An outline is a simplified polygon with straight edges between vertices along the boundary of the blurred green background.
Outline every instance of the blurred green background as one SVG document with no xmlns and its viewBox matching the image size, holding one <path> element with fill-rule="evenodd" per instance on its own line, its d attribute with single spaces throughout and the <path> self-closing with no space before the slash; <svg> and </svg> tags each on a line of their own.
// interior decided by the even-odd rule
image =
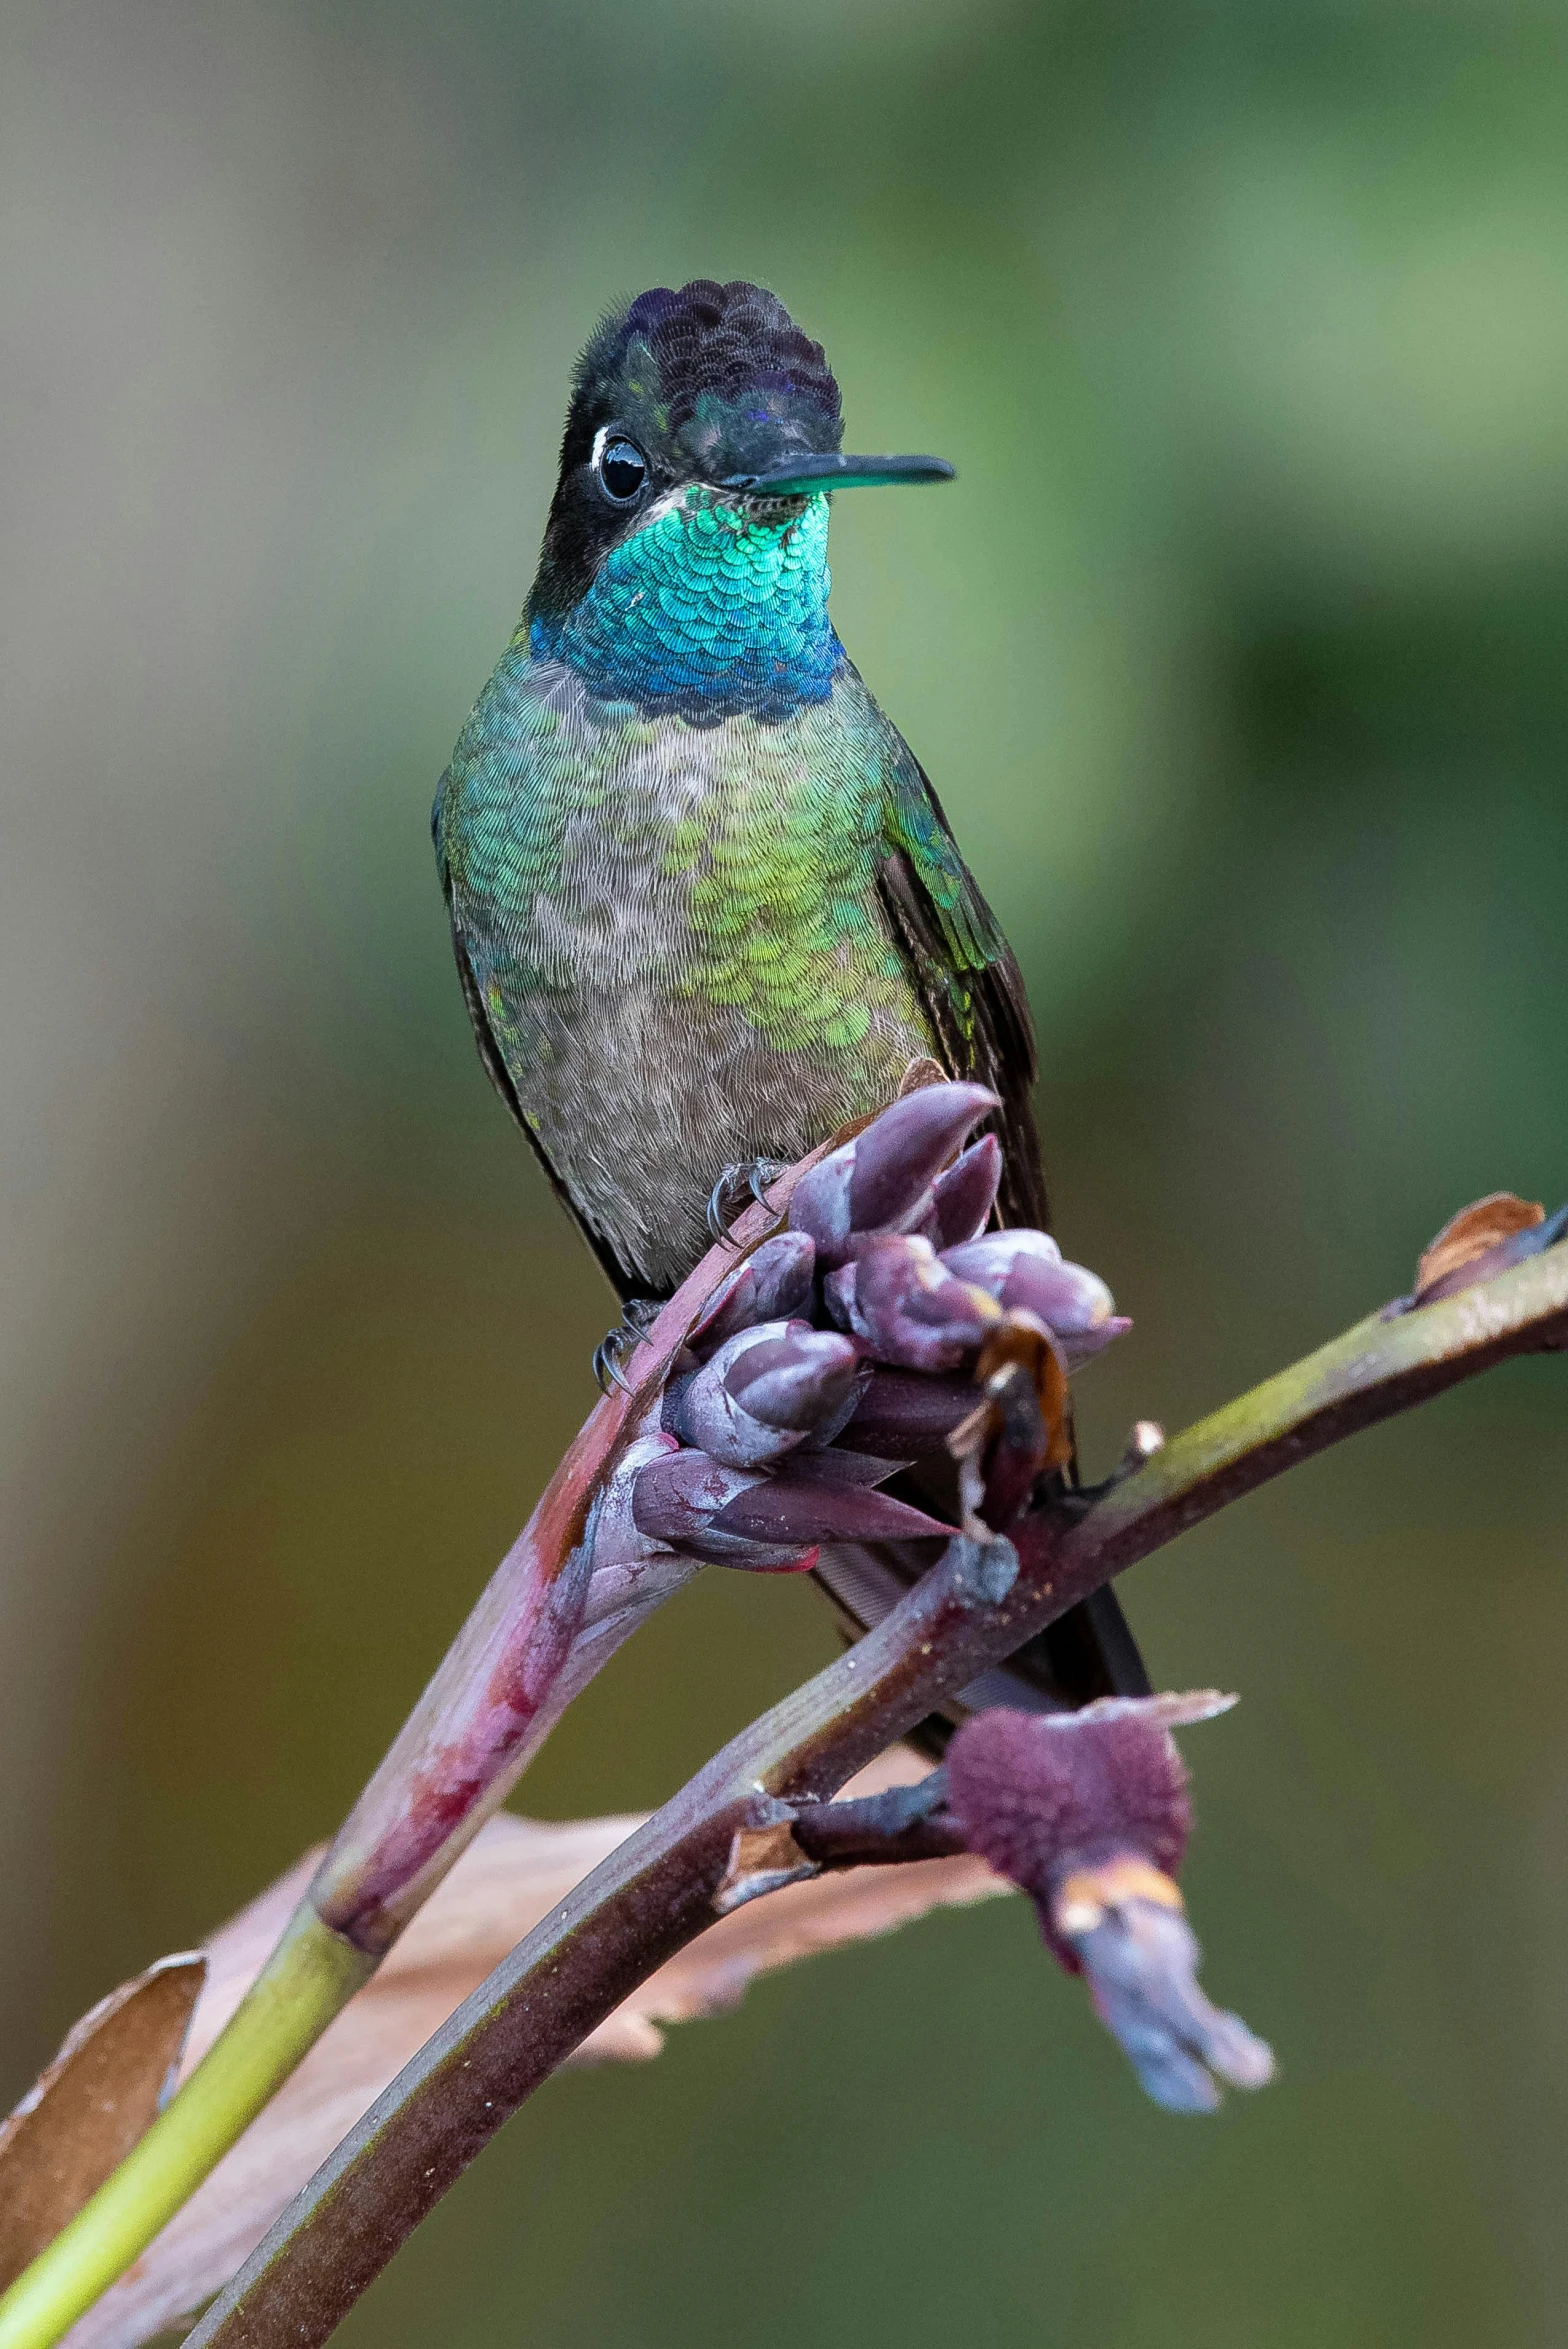
<svg viewBox="0 0 1568 2349">
<path fill-rule="evenodd" d="M 846 500 L 834 528 L 839 629 L 929 769 L 1025 961 L 1043 1038 L 1043 1110 L 1063 1232 L 1138 1321 L 1081 1397 L 1092 1468 L 1142 1412 L 1179 1424 L 1407 1284 L 1417 1250 L 1453 1207 L 1492 1187 L 1563 1196 L 1568 882 L 1568 17 L 1525 0 L 1114 0 L 1016 8 L 991 0 L 471 4 L 14 0 L 0 42 L 5 728 L 0 814 L 1 1743 L 4 2091 L 17 2091 L 82 2007 L 157 1952 L 192 1941 L 338 1820 L 584 1411 L 609 1300 L 481 1078 L 459 1003 L 425 828 L 434 779 L 531 579 L 572 352 L 611 296 L 700 273 L 770 282 L 835 360 L 854 443 L 940 450 L 962 475 L 941 497 Z M 1312 1465 L 1134 1573 L 1125 1590 L 1159 1682 L 1239 1687 L 1241 1712 L 1187 1737 L 1202 1825 L 1188 1873 L 1212 1988 L 1276 2043 L 1280 2083 L 1199 2124 L 1152 2111 L 1017 1907 L 954 1917 L 763 1985 L 734 2017 L 681 2032 L 650 2070 L 557 2081 L 508 2130 L 349 2322 L 351 2344 L 562 2342 L 614 2349 L 954 2340 L 1226 2349 L 1562 2342 L 1568 2106 L 1568 1606 L 1563 1581 L 1568 1372 L 1523 1363 Z M 548 1814 L 653 1803 L 751 1712 L 832 1652 L 809 1590 L 713 1574 L 626 1651 L 549 1747 L 525 1799 Z"/>
</svg>

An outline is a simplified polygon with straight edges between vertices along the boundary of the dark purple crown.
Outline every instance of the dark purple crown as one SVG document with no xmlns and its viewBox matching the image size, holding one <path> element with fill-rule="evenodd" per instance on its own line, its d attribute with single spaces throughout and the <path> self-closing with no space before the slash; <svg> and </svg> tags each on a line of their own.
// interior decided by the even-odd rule
<svg viewBox="0 0 1568 2349">
<path fill-rule="evenodd" d="M 840 419 L 840 392 L 821 346 L 804 334 L 775 295 L 749 282 L 696 279 L 677 290 L 654 287 L 605 320 L 583 351 L 573 385 L 577 403 L 615 392 L 636 368 L 636 344 L 645 345 L 653 360 L 658 385 L 646 387 L 666 412 L 668 433 L 678 435 L 705 395 L 729 403 L 757 390 L 793 407 L 810 406 L 834 427 Z"/>
</svg>

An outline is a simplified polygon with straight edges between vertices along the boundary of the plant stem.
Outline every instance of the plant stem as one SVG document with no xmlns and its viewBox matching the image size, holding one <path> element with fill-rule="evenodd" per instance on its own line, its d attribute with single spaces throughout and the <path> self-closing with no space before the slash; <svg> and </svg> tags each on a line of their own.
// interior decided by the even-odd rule
<svg viewBox="0 0 1568 2349">
<path fill-rule="evenodd" d="M 272 1956 L 213 2046 L 120 2166 L 0 2299 L 0 2349 L 47 2349 L 128 2267 L 225 2154 L 359 1988 L 516 1781 L 564 1709 L 654 1607 L 700 1568 L 675 1559 L 629 1599 L 615 1594 L 596 1611 L 592 1567 L 592 1511 L 605 1479 L 661 1395 L 668 1366 L 698 1312 L 748 1247 L 774 1227 L 779 1204 L 817 1153 L 790 1172 L 734 1225 L 729 1242 L 711 1251 L 665 1309 L 634 1359 L 635 1385 L 598 1403 L 325 1857 Z"/>
<path fill-rule="evenodd" d="M 239 2136 L 370 1973 L 376 1963 L 327 1928 L 308 1909 L 297 1912 L 245 2003 L 180 2095 L 165 2108 L 103 2187 L 17 2280 L 0 2305 L 0 2349 L 55 2341 L 131 2262 L 201 2182 L 220 2153 Z"/>
<path fill-rule="evenodd" d="M 826 1798 L 903 1731 L 1115 1573 L 1296 1462 L 1514 1354 L 1568 1344 L 1568 1247 L 1559 1247 L 1445 1301 L 1391 1319 L 1376 1315 L 1185 1432 L 1079 1514 L 1058 1507 L 1034 1512 L 1014 1527 L 1019 1577 L 999 1605 L 976 1598 L 971 1557 L 961 1539 L 857 1647 L 747 1729 L 535 1929 L 449 2019 L 336 2149 L 187 2340 L 186 2349 L 315 2349 L 503 2122 L 625 1996 L 712 1921 L 737 1832 L 775 1823 L 777 1799 Z"/>
</svg>

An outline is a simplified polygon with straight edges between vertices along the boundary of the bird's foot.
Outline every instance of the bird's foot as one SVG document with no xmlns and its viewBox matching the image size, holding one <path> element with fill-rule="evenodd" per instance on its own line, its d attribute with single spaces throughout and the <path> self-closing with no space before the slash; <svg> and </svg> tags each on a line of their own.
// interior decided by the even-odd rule
<svg viewBox="0 0 1568 2349">
<path fill-rule="evenodd" d="M 767 1189 L 786 1169 L 786 1162 L 767 1157 L 759 1157 L 750 1161 L 733 1163 L 724 1168 L 710 1196 L 706 1212 L 707 1228 L 716 1245 L 728 1239 L 730 1225 L 749 1201 L 764 1202 Z"/>
<path fill-rule="evenodd" d="M 662 1307 L 659 1300 L 631 1299 L 625 1302 L 622 1320 L 609 1331 L 594 1352 L 592 1359 L 593 1374 L 601 1392 L 608 1395 L 612 1384 L 630 1392 L 624 1366 L 649 1333 Z"/>
</svg>

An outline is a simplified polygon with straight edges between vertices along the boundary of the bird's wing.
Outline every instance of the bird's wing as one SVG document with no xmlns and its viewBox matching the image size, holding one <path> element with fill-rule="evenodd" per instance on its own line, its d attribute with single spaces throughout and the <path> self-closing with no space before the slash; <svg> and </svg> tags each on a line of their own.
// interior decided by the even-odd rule
<svg viewBox="0 0 1568 2349">
<path fill-rule="evenodd" d="M 623 1301 L 637 1293 L 639 1285 L 579 1215 L 558 1172 L 524 1110 L 486 1008 L 483 989 L 472 960 L 442 836 L 442 811 L 447 779 L 443 775 L 433 811 L 432 828 L 442 889 L 447 907 L 460 986 L 482 1064 L 494 1088 L 527 1139 L 556 1196 L 593 1251 L 610 1282 Z"/>
<path fill-rule="evenodd" d="M 1033 1026 L 1020 969 L 984 896 L 965 865 L 929 778 L 893 728 L 883 720 L 889 742 L 889 789 L 885 806 L 886 853 L 877 879 L 884 912 L 938 1043 L 938 1055 L 953 1075 L 986 1084 L 1000 1096 L 1002 1106 L 995 1119 L 1006 1160 L 1000 1209 L 1004 1224 L 1049 1229 L 1049 1211 L 1031 1095 L 1038 1066 Z"/>
<path fill-rule="evenodd" d="M 1002 1100 L 995 1120 L 1005 1155 L 1000 1213 L 1004 1224 L 1048 1230 L 1049 1211 L 1031 1097 L 1037 1066 L 1033 1026 L 1019 967 L 989 906 L 964 863 L 929 778 L 867 694 L 885 745 L 884 857 L 878 879 L 884 912 L 929 1021 L 940 1057 L 952 1073 L 987 1084 Z M 1105 1694 L 1147 1695 L 1149 1678 L 1114 1591 L 1108 1586 L 1074 1607 L 953 1704 L 954 1717 L 987 1704 L 1005 1703 L 1049 1710 L 1077 1706 Z M 852 1638 L 877 1623 L 914 1577 L 893 1552 L 840 1549 L 822 1552 L 815 1575 L 833 1596 Z M 937 1753 L 950 1732 L 950 1722 L 933 1716 L 914 1739 Z"/>
</svg>

